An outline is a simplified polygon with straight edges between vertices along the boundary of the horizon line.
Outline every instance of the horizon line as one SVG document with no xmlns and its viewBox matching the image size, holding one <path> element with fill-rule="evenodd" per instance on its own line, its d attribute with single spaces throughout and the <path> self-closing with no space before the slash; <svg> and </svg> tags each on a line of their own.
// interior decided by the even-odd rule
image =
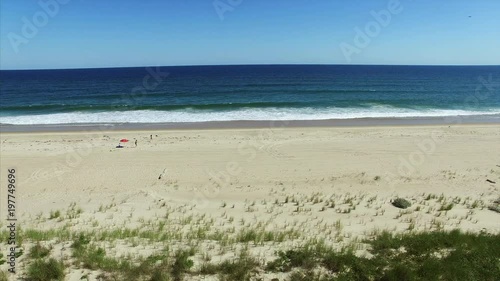
<svg viewBox="0 0 500 281">
<path fill-rule="evenodd" d="M 20 71 L 43 70 L 76 70 L 99 69 L 108 69 L 131 68 L 163 67 L 200 67 L 204 66 L 208 67 L 213 66 L 429 66 L 442 67 L 446 66 L 450 67 L 479 67 L 496 66 L 500 66 L 500 64 L 331 64 L 309 63 L 293 63 L 273 64 L 275 63 L 268 64 L 262 63 L 264 64 L 201 64 L 197 65 L 193 64 L 179 65 L 153 65 L 131 66 L 114 66 L 92 67 L 80 67 L 58 68 L 37 68 L 1 69 L 0 67 L 0 71 Z"/>
</svg>

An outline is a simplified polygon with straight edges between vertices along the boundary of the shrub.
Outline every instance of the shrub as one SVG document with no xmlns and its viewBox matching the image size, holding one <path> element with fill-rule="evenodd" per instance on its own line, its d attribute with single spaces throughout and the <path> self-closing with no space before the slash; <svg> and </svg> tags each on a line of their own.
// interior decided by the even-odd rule
<svg viewBox="0 0 500 281">
<path fill-rule="evenodd" d="M 316 253 L 308 248 L 304 247 L 296 250 L 289 250 L 285 252 L 282 251 L 278 252 L 278 256 L 275 260 L 268 263 L 267 269 L 272 271 L 287 272 L 291 271 L 294 268 L 300 267 L 305 269 L 309 269 L 315 266 L 316 260 Z"/>
<path fill-rule="evenodd" d="M 378 259 L 387 265 L 387 270 L 383 271 L 384 280 L 496 280 L 493 276 L 500 276 L 500 269 L 498 265 L 500 249 L 500 235 L 489 235 L 464 233 L 456 230 L 449 232 L 433 232 L 392 236 L 387 234 L 380 242 L 378 237 L 373 241 L 371 253 Z"/>
<path fill-rule="evenodd" d="M 225 280 L 246 281 L 251 279 L 253 273 L 256 273 L 259 266 L 259 263 L 253 258 L 249 256 L 247 252 L 242 251 L 237 259 L 232 261 L 226 260 L 219 264 L 211 264 L 207 263 L 203 264 L 200 270 L 200 274 L 219 274 L 221 278 L 218 280 Z"/>
<path fill-rule="evenodd" d="M 18 258 L 24 254 L 24 252 L 23 248 L 19 248 L 21 249 L 15 253 L 16 258 Z"/>
<path fill-rule="evenodd" d="M 151 279 L 150 277 L 150 281 L 169 281 L 170 279 L 170 277 L 168 273 L 164 271 L 160 270 L 158 270 L 153 273 Z"/>
<path fill-rule="evenodd" d="M 60 261 L 58 261 L 52 258 L 47 261 L 40 260 L 40 259 L 36 260 L 28 266 L 27 273 L 28 280 L 37 281 L 46 281 L 59 280 L 63 280 L 64 276 L 64 264 Z"/>
<path fill-rule="evenodd" d="M 450 203 L 446 205 L 442 205 L 439 210 L 440 211 L 447 211 L 451 210 L 454 206 L 454 204 L 452 203 Z"/>
<path fill-rule="evenodd" d="M 90 243 L 90 238 L 89 238 L 83 234 L 81 234 L 77 237 L 79 238 L 73 242 L 71 246 L 73 248 L 76 250 L 80 250 L 86 245 Z"/>
<path fill-rule="evenodd" d="M 174 280 L 182 280 L 182 278 L 183 274 L 189 271 L 189 270 L 194 264 L 192 260 L 188 258 L 193 255 L 192 251 L 178 251 L 175 256 L 175 260 L 172 266 L 171 272 L 174 278 Z"/>
<path fill-rule="evenodd" d="M 43 258 L 49 255 L 50 251 L 51 250 L 43 246 L 39 243 L 38 243 L 32 247 L 29 254 L 30 257 L 36 259 Z"/>
<path fill-rule="evenodd" d="M 381 267 L 378 265 L 382 263 L 379 259 L 369 259 L 361 257 L 358 257 L 351 251 L 336 253 L 332 250 L 324 255 L 322 263 L 324 267 L 332 272 L 337 273 L 339 280 L 373 280 L 375 276 L 377 276 Z"/>
<path fill-rule="evenodd" d="M 52 211 L 50 213 L 49 219 L 55 219 L 60 217 L 61 216 L 61 212 L 58 210 L 54 211 L 56 212 Z"/>
<path fill-rule="evenodd" d="M 259 235 L 256 230 L 250 229 L 252 230 L 244 230 L 239 233 L 236 240 L 239 242 L 245 243 L 248 242 L 253 242 L 251 241 L 257 242 L 259 237 Z"/>
<path fill-rule="evenodd" d="M 311 251 L 315 248 L 306 247 L 279 253 L 277 258 L 273 261 L 269 262 L 266 269 L 274 271 L 291 271 L 290 280 L 316 280 L 312 272 L 319 267 L 326 269 L 329 273 L 321 275 L 317 280 L 383 280 L 387 281 L 398 280 L 472 280 L 476 281 L 485 280 L 497 280 L 494 276 L 500 276 L 500 268 L 499 264 L 500 256 L 500 235 L 493 235 L 464 233 L 456 230 L 449 232 L 442 231 L 423 233 L 414 233 L 394 235 L 388 232 L 381 233 L 372 241 L 364 241 L 372 246 L 369 251 L 373 258 L 357 257 L 352 250 L 338 252 L 330 248 L 325 248 Z M 335 279 L 330 278 L 335 275 Z"/>
<path fill-rule="evenodd" d="M 218 273 L 219 267 L 218 265 L 210 263 L 204 263 L 203 265 L 202 263 L 200 270 L 200 274 L 205 275 L 213 275 Z"/>
<path fill-rule="evenodd" d="M 400 265 L 396 265 L 395 267 L 388 270 L 385 273 L 380 280 L 381 281 L 409 281 L 418 280 L 416 277 L 414 272 L 409 268 L 405 266 Z"/>
<path fill-rule="evenodd" d="M 303 271 L 305 270 L 298 270 L 300 271 L 295 271 L 291 273 L 288 280 L 291 281 L 322 281 L 331 280 L 326 278 L 321 278 L 320 274 L 315 273 L 313 270 Z"/>
</svg>

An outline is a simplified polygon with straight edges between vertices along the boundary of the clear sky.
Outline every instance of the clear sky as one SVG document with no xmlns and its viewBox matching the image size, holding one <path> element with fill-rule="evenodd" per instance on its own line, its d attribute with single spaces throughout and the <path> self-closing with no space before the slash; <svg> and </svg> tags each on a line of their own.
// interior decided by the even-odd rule
<svg viewBox="0 0 500 281">
<path fill-rule="evenodd" d="M 0 69 L 13 69 L 116 67 L 155 65 L 246 64 L 485 64 L 500 65 L 500 0 L 400 0 L 398 9 L 389 10 L 388 6 L 393 0 L 146 0 L 1 0 L 0 13 Z M 372 12 L 391 14 L 390 22 L 385 18 L 376 22 Z M 356 36 L 368 36 L 369 41 L 356 40 Z M 366 26 L 372 28 L 370 35 L 365 34 Z M 49 8 L 43 8 L 41 3 L 50 3 Z"/>
</svg>

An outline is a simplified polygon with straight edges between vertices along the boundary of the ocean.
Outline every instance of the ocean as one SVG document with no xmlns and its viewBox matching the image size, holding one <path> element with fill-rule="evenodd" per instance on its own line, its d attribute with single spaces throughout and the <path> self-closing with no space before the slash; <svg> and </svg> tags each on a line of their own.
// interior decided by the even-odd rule
<svg viewBox="0 0 500 281">
<path fill-rule="evenodd" d="M 154 123 L 250 120 L 314 120 L 370 118 L 404 118 L 462 116 L 485 116 L 500 117 L 500 66 L 372 66 L 350 65 L 249 65 L 245 66 L 195 66 L 52 70 L 0 70 L 1 95 L 0 100 L 0 123 L 19 125 L 96 123 Z"/>
</svg>

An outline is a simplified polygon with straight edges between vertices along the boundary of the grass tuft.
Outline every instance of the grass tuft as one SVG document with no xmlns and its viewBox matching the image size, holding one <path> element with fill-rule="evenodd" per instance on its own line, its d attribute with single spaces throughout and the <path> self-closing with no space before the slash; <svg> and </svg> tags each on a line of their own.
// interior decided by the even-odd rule
<svg viewBox="0 0 500 281">
<path fill-rule="evenodd" d="M 64 265 L 62 261 L 58 261 L 52 258 L 46 261 L 39 259 L 36 260 L 28 266 L 27 273 L 27 279 L 34 281 L 46 281 L 59 280 L 63 280 L 65 275 L 64 272 Z"/>
<path fill-rule="evenodd" d="M 32 258 L 36 259 L 43 258 L 49 255 L 50 253 L 50 249 L 41 245 L 39 242 L 30 249 L 29 257 Z"/>
</svg>

